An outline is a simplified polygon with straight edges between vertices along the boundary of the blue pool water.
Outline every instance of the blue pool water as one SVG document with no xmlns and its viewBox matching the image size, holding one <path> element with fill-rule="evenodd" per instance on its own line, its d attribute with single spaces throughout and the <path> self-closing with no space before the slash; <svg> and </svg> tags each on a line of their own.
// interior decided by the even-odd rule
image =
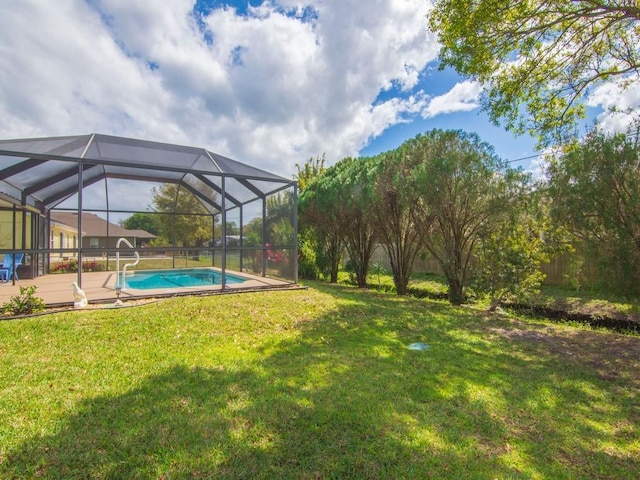
<svg viewBox="0 0 640 480">
<path fill-rule="evenodd" d="M 199 269 L 181 269 L 136 271 L 131 274 L 127 273 L 124 284 L 124 288 L 137 289 L 163 289 L 185 287 L 199 287 L 217 285 L 221 285 L 222 279 L 221 272 L 210 269 Z M 247 280 L 244 278 L 227 273 L 225 277 L 226 284 L 241 283 Z"/>
</svg>

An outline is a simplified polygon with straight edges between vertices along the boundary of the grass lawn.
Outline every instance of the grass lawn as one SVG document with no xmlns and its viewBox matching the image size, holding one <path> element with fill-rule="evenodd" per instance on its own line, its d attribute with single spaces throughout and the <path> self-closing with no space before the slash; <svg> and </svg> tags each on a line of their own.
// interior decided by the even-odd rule
<svg viewBox="0 0 640 480">
<path fill-rule="evenodd" d="M 213 261 L 211 256 L 197 255 L 199 256 L 192 256 L 176 255 L 174 258 L 169 255 L 163 256 L 141 257 L 137 266 L 129 268 L 130 270 L 155 269 L 186 268 L 209 267 L 213 265 L 220 268 L 222 261 L 222 257 L 217 252 Z M 82 263 L 95 263 L 104 270 L 116 271 L 116 260 L 115 255 L 111 255 L 108 261 L 104 258 L 91 258 Z M 236 252 L 232 252 L 227 255 L 227 268 L 232 269 L 239 269 L 239 256 Z M 120 256 L 120 269 L 126 264 L 135 261 L 131 254 Z M 59 262 L 64 265 L 70 262 Z M 68 273 L 63 269 L 60 273 Z M 78 262 L 74 258 L 73 262 Z M 56 273 L 55 270 L 51 273 Z"/>
<path fill-rule="evenodd" d="M 72 311 L 0 323 L 0 478 L 372 478 L 519 478 L 526 479 L 637 478 L 640 471 L 640 337 L 494 315 L 468 308 L 453 308 L 444 303 L 312 282 L 310 290 L 170 299 L 134 308 Z M 413 342 L 425 342 L 431 346 L 424 352 L 407 349 Z"/>
</svg>

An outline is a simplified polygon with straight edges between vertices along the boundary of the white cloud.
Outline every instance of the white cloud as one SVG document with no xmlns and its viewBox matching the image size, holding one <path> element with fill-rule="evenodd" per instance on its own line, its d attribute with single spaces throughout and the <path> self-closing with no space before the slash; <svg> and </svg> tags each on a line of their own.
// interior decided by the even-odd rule
<svg viewBox="0 0 640 480">
<path fill-rule="evenodd" d="M 423 113 L 423 118 L 429 118 L 437 115 L 455 112 L 464 112 L 473 110 L 479 107 L 478 100 L 483 88 L 479 82 L 471 81 L 464 81 L 455 85 L 449 92 L 431 99 Z"/>
<path fill-rule="evenodd" d="M 599 127 L 606 132 L 612 133 L 617 132 L 624 132 L 635 122 L 640 122 L 639 112 L 640 108 L 640 82 L 625 84 L 625 80 L 621 80 L 617 82 L 606 83 L 600 86 L 587 98 L 587 106 L 603 109 L 596 119 Z"/>
<path fill-rule="evenodd" d="M 426 65 L 436 58 L 438 46 L 427 33 L 425 16 L 428 6 L 424 0 L 381 0 L 374 3 L 357 0 L 310 0 L 304 5 L 294 0 L 268 1 L 241 16 L 232 8 L 216 8 L 199 19 L 193 14 L 195 0 L 63 0 L 59 2 L 24 0 L 0 3 L 0 112 L 3 138 L 81 134 L 95 132 L 201 146 L 285 176 L 293 174 L 295 164 L 325 152 L 330 162 L 357 153 L 370 138 L 424 110 L 431 115 L 454 110 L 436 96 L 427 107 L 425 93 L 412 94 Z M 448 93 L 461 110 L 473 104 L 472 84 Z M 402 91 L 380 103 L 380 93 Z"/>
</svg>

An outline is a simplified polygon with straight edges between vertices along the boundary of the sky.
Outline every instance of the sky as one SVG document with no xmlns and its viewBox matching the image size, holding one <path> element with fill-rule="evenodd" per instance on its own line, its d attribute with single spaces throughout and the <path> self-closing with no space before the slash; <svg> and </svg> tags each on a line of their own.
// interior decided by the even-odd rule
<svg viewBox="0 0 640 480">
<path fill-rule="evenodd" d="M 347 156 L 370 155 L 393 149 L 409 138 L 433 128 L 460 129 L 478 133 L 483 140 L 493 145 L 499 156 L 529 170 L 536 161 L 528 158 L 536 154 L 534 139 L 515 136 L 491 124 L 477 104 L 482 87 L 450 70 L 438 71 L 438 43 L 426 24 L 428 0 L 255 0 L 233 1 L 203 0 L 0 0 L 0 139 L 100 133 L 201 147 L 291 179 L 296 165 L 324 154 L 328 166 Z M 640 93 L 625 97 L 612 86 L 594 92 L 590 100 L 590 113 L 615 129 L 619 122 L 602 108 L 623 102 L 640 105 Z"/>
</svg>

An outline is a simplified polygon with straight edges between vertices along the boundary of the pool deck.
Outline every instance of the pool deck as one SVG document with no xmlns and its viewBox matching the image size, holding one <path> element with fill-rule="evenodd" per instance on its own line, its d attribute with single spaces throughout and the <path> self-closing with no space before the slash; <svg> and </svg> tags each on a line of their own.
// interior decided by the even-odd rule
<svg viewBox="0 0 640 480">
<path fill-rule="evenodd" d="M 20 279 L 13 285 L 11 281 L 0 283 L 0 305 L 6 303 L 11 297 L 19 295 L 21 286 L 37 285 L 37 289 L 34 295 L 42 299 L 47 305 L 52 306 L 73 305 L 73 297 L 72 282 L 77 281 L 77 273 L 68 274 L 50 274 L 34 279 Z M 203 294 L 239 292 L 270 288 L 278 288 L 296 285 L 272 278 L 255 276 L 243 273 L 228 271 L 228 273 L 249 278 L 245 282 L 227 285 L 223 291 L 219 285 L 207 287 L 192 287 L 169 289 L 145 290 L 131 289 L 122 291 L 120 298 L 124 301 L 143 298 L 165 297 L 194 294 Z M 114 287 L 116 276 L 115 272 L 82 272 L 82 289 L 85 293 L 90 303 L 107 303 L 116 301 L 116 295 Z"/>
</svg>

